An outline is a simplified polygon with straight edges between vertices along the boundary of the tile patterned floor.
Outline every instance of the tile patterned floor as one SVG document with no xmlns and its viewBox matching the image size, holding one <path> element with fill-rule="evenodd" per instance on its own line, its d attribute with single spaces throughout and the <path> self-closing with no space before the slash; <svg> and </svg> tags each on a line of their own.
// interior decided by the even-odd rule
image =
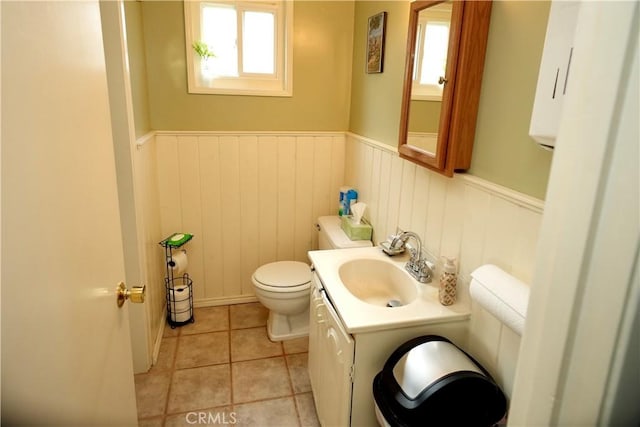
<svg viewBox="0 0 640 427">
<path fill-rule="evenodd" d="M 194 310 L 195 322 L 176 329 L 165 328 L 157 363 L 149 372 L 135 376 L 136 394 L 140 427 L 164 427 L 205 425 L 228 425 L 265 427 L 318 426 L 307 370 L 308 342 L 307 338 L 280 342 L 270 342 L 266 332 L 267 310 L 258 303 L 200 308 Z"/>
</svg>

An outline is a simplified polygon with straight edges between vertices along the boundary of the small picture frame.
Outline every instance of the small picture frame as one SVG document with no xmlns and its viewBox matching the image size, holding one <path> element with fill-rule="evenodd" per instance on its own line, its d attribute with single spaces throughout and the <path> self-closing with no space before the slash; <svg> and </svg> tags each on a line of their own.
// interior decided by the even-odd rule
<svg viewBox="0 0 640 427">
<path fill-rule="evenodd" d="M 382 73 L 383 71 L 385 35 L 386 23 L 386 12 L 381 12 L 368 18 L 367 41 L 366 64 L 366 73 Z"/>
</svg>

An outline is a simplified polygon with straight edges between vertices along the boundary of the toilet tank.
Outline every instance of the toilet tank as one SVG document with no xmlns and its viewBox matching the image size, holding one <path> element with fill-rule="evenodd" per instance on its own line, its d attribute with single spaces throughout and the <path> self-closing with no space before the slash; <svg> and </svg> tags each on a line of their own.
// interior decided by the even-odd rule
<svg viewBox="0 0 640 427">
<path fill-rule="evenodd" d="M 323 216 L 318 218 L 318 249 L 322 250 L 333 249 L 339 249 L 363 247 L 369 247 L 373 246 L 371 241 L 367 240 L 350 240 L 341 227 L 341 218 L 338 216 Z"/>
</svg>

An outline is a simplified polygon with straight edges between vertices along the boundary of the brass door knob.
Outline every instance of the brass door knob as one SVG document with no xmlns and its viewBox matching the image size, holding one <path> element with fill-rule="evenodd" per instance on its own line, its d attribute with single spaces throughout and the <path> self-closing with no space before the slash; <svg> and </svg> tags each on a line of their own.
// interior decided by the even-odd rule
<svg viewBox="0 0 640 427">
<path fill-rule="evenodd" d="M 130 299 L 132 303 L 143 303 L 145 298 L 145 292 L 146 286 L 136 286 L 129 290 L 123 282 L 120 282 L 116 290 L 117 303 L 118 307 L 122 307 L 127 299 Z"/>
</svg>

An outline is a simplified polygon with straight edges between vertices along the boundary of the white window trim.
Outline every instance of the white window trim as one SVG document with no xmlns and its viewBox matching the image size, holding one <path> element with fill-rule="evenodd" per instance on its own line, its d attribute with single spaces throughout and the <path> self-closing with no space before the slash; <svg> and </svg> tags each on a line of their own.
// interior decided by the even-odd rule
<svg viewBox="0 0 640 427">
<path fill-rule="evenodd" d="M 200 4 L 209 2 L 184 0 L 186 58 L 188 89 L 188 93 L 261 96 L 288 97 L 292 96 L 293 64 L 293 1 L 283 1 L 281 13 L 276 14 L 276 20 L 284 18 L 284 25 L 276 24 L 277 31 L 276 38 L 276 77 L 266 77 L 254 74 L 245 74 L 240 78 L 232 78 L 218 77 L 214 79 L 209 79 L 198 72 L 200 68 L 200 60 L 193 50 L 192 45 L 195 40 L 194 34 L 200 34 Z M 279 2 L 272 1 L 261 1 L 265 7 L 272 10 Z M 252 10 L 260 8 L 254 1 Z M 283 58 L 283 62 L 278 60 L 279 54 Z M 214 0 L 208 3 L 218 3 Z M 284 40 L 283 44 L 277 41 Z"/>
</svg>

